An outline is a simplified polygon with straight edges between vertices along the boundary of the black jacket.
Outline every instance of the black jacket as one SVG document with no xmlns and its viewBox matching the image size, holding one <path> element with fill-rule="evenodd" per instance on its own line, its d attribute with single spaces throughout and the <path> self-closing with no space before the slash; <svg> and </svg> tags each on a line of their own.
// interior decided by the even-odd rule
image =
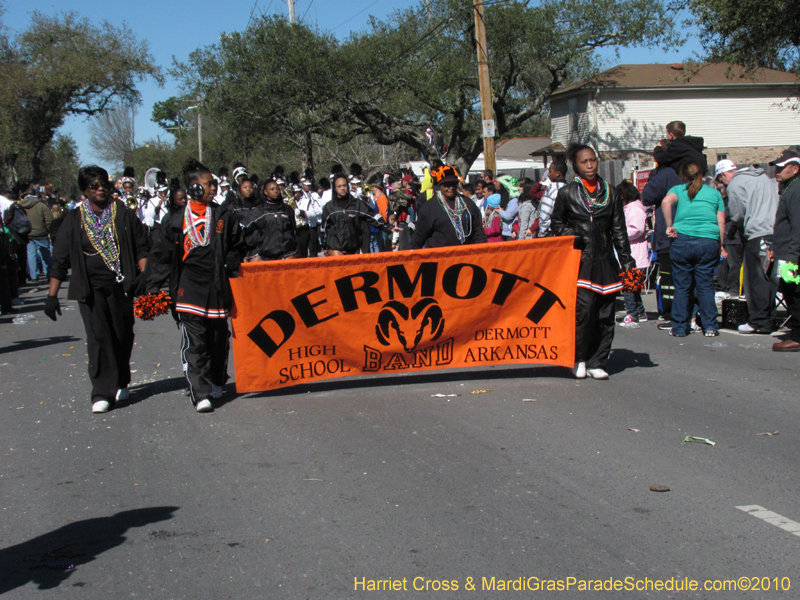
<svg viewBox="0 0 800 600">
<path fill-rule="evenodd" d="M 776 214 L 773 237 L 773 244 L 772 248 L 776 259 L 791 262 L 795 264 L 800 264 L 800 174 L 788 183 L 794 185 L 783 186 Z"/>
<path fill-rule="evenodd" d="M 703 154 L 704 144 L 704 137 L 684 136 L 671 141 L 665 147 L 657 146 L 653 153 L 655 160 L 659 166 L 671 167 L 678 173 L 680 173 L 680 168 L 686 163 L 693 161 L 698 163 L 701 168 L 704 175 L 708 173 L 707 157 Z"/>
<path fill-rule="evenodd" d="M 331 200 L 324 205 L 320 225 L 321 236 L 323 247 L 327 249 L 341 251 L 347 254 L 354 254 L 360 249 L 365 253 L 369 253 L 370 241 L 370 225 L 382 228 L 386 226 L 381 216 L 364 202 L 349 194 L 344 198 L 337 198 L 334 194 Z"/>
<path fill-rule="evenodd" d="M 222 208 L 235 214 L 241 227 L 243 236 L 248 248 L 247 258 L 253 257 L 257 255 L 263 259 L 270 260 L 280 259 L 294 253 L 297 247 L 296 236 L 296 224 L 294 210 L 283 202 L 275 204 L 267 202 L 255 193 L 250 199 L 236 198 L 224 201 Z"/>
<path fill-rule="evenodd" d="M 659 165 L 651 174 L 649 179 L 642 192 L 642 201 L 645 206 L 651 206 L 656 208 L 655 217 L 655 239 L 654 250 L 658 252 L 669 251 L 671 240 L 666 233 L 666 223 L 661 205 L 664 198 L 672 187 L 682 183 L 675 169 Z"/>
<path fill-rule="evenodd" d="M 455 229 L 449 217 L 436 196 L 419 209 L 411 244 L 412 249 L 445 247 L 461 245 Z M 483 219 L 480 210 L 472 200 L 461 196 L 468 211 L 462 215 L 462 227 L 466 236 L 463 245 L 483 243 L 487 241 L 483 225 Z"/>
<path fill-rule="evenodd" d="M 209 244 L 212 249 L 215 268 L 213 274 L 209 274 L 209 284 L 213 283 L 226 308 L 231 309 L 233 301 L 229 280 L 230 273 L 238 270 L 239 264 L 247 249 L 237 219 L 232 212 L 211 203 L 208 206 L 208 222 L 212 225 L 209 236 Z M 148 258 L 147 273 L 147 290 L 151 293 L 158 291 L 168 281 L 169 294 L 174 304 L 183 266 L 184 244 L 183 226 L 186 206 L 179 210 L 167 216 L 162 222 L 162 232 L 159 240 L 153 247 Z M 230 262 L 230 269 L 226 267 Z"/>
<path fill-rule="evenodd" d="M 92 293 L 92 287 L 87 275 L 81 235 L 83 226 L 80 207 L 66 212 L 53 250 L 53 265 L 50 276 L 63 282 L 66 278 L 68 270 L 72 270 L 67 298 L 85 303 Z M 119 200 L 110 200 L 116 203 L 116 213 L 115 224 L 120 247 L 120 264 L 124 278 L 122 283 L 126 293 L 132 293 L 135 280 L 139 272 L 138 261 L 147 257 L 148 247 L 145 228 L 134 212 L 130 210 Z"/>
<path fill-rule="evenodd" d="M 613 186 L 608 186 L 610 197 L 606 205 L 601 208 L 596 208 L 590 213 L 584 205 L 579 192 L 579 184 L 573 181 L 559 190 L 552 212 L 550 230 L 554 236 L 579 236 L 582 246 L 581 263 L 610 261 L 615 262 L 615 249 L 622 269 L 626 270 L 637 266 L 632 258 L 622 202 Z"/>
</svg>

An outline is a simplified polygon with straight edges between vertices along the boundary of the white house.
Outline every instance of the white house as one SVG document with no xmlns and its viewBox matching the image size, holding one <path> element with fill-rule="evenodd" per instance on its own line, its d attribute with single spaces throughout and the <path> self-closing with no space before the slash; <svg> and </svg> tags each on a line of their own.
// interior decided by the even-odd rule
<svg viewBox="0 0 800 600">
<path fill-rule="evenodd" d="M 709 164 L 726 157 L 740 164 L 766 161 L 775 158 L 787 146 L 800 144 L 800 112 L 797 107 L 799 84 L 794 74 L 764 68 L 751 75 L 738 66 L 724 64 L 619 65 L 594 77 L 559 90 L 551 96 L 551 136 L 554 143 L 583 142 L 595 147 L 604 159 L 625 159 L 640 153 L 649 153 L 665 135 L 665 124 L 678 119 L 686 124 L 687 134 L 704 137 Z"/>
</svg>

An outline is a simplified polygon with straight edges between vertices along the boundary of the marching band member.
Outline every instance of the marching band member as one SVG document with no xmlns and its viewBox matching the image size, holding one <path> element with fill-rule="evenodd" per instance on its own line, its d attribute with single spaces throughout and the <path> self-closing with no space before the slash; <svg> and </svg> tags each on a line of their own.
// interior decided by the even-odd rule
<svg viewBox="0 0 800 600">
<path fill-rule="evenodd" d="M 211 400 L 220 398 L 223 392 L 222 388 L 228 379 L 227 368 L 230 335 L 227 320 L 232 303 L 232 295 L 228 278 L 237 273 L 246 248 L 237 218 L 233 212 L 217 206 L 212 202 L 215 191 L 213 176 L 209 169 L 197 161 L 190 158 L 183 169 L 184 179 L 190 198 L 186 206 L 178 210 L 163 221 L 161 239 L 150 255 L 151 266 L 148 279 L 149 291 L 156 292 L 164 282 L 169 282 L 169 292 L 182 333 L 181 355 L 185 374 L 188 382 L 190 399 L 197 412 L 210 412 L 214 409 Z"/>
</svg>

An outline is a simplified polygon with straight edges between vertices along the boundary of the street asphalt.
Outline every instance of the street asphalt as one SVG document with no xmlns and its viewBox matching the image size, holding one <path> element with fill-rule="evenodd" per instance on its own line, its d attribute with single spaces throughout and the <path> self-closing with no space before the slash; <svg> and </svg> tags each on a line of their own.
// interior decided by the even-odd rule
<svg viewBox="0 0 800 600">
<path fill-rule="evenodd" d="M 724 332 L 717 338 L 671 338 L 651 321 L 632 331 L 618 326 L 607 381 L 575 380 L 567 369 L 548 367 L 489 368 L 339 380 L 263 394 L 236 395 L 232 382 L 212 414 L 195 414 L 186 393 L 179 358 L 179 334 L 169 316 L 137 324 L 131 399 L 105 415 L 91 415 L 83 327 L 76 305 L 61 292 L 63 315 L 55 324 L 42 314 L 45 290 L 27 291 L 20 312 L 36 318 L 20 326 L 0 317 L 0 594 L 5 598 L 156 599 L 547 598 L 800 598 L 800 519 L 798 354 L 772 353 L 773 338 Z M 697 581 L 696 591 L 655 590 L 655 581 L 676 585 Z M 704 591 L 709 586 L 770 587 L 770 591 Z M 536 591 L 542 580 L 558 580 L 568 591 Z M 581 579 L 613 589 L 579 591 Z M 688 436 L 704 437 L 715 443 L 681 442 Z"/>
</svg>

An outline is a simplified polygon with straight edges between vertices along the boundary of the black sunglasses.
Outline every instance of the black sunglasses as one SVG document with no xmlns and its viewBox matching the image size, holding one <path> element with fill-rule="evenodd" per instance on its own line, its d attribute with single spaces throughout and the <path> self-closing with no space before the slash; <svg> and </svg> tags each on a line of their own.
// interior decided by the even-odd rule
<svg viewBox="0 0 800 600">
<path fill-rule="evenodd" d="M 87 186 L 87 189 L 95 191 L 106 187 L 106 184 L 97 181 Z"/>
</svg>

